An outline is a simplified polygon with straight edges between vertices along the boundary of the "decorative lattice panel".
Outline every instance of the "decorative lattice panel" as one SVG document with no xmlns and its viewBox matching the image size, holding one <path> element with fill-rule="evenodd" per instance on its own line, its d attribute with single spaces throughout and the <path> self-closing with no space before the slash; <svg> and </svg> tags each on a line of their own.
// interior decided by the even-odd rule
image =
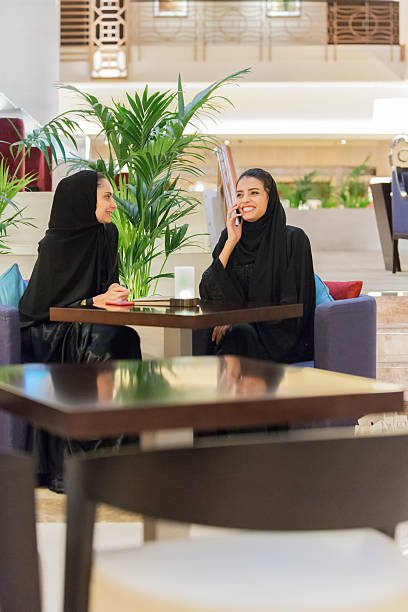
<svg viewBox="0 0 408 612">
<path fill-rule="evenodd" d="M 399 2 L 375 0 L 377 1 L 328 0 L 328 44 L 361 44 L 394 45 L 399 45 Z"/>
<path fill-rule="evenodd" d="M 128 0 L 91 0 L 91 24 L 90 41 L 92 72 L 92 77 L 97 78 L 119 78 L 127 76 L 127 24 Z"/>
</svg>

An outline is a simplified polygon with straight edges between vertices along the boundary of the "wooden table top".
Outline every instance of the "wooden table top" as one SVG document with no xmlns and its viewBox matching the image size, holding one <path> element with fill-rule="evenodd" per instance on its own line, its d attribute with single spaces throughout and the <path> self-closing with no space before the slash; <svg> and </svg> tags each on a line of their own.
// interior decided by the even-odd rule
<svg viewBox="0 0 408 612">
<path fill-rule="evenodd" d="M 198 430 L 263 426 L 288 423 L 303 423 L 313 420 L 359 417 L 367 413 L 401 411 L 403 406 L 403 390 L 397 386 L 368 379 L 308 368 L 299 368 L 229 356 L 207 357 L 182 357 L 153 361 L 115 361 L 94 365 L 65 364 L 61 365 L 27 364 L 0 367 L 0 408 L 23 416 L 32 423 L 53 433 L 80 439 L 89 439 L 161 429 L 190 428 Z"/>
<path fill-rule="evenodd" d="M 242 323 L 250 323 L 263 321 L 295 318 L 303 316 L 303 304 L 288 304 L 286 305 L 259 305 L 244 307 L 223 307 L 211 305 L 189 308 L 173 308 L 162 306 L 139 306 L 127 307 L 109 306 L 104 309 L 82 307 L 72 308 L 50 307 L 50 321 L 60 321 L 118 325 L 133 325 L 196 329 L 212 327 L 219 325 Z"/>
</svg>

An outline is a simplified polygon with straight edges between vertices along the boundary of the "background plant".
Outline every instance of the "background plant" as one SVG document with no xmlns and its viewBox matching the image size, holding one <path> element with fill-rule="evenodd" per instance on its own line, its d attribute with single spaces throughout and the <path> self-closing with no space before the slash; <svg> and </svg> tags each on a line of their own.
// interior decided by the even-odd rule
<svg viewBox="0 0 408 612">
<path fill-rule="evenodd" d="M 369 167 L 367 163 L 369 158 L 365 158 L 367 159 L 361 164 L 353 168 L 346 178 L 342 182 L 339 189 L 339 199 L 341 204 L 345 207 L 366 207 L 370 204 L 370 200 L 366 183 L 360 178 L 368 173 Z"/>
<path fill-rule="evenodd" d="M 314 170 L 306 174 L 299 179 L 294 181 L 292 184 L 278 183 L 278 189 L 283 199 L 288 199 L 290 207 L 297 208 L 308 200 L 313 192 L 313 179 L 316 175 L 318 171 Z"/>
<path fill-rule="evenodd" d="M 163 277 L 173 277 L 172 273 L 165 272 L 165 267 L 170 255 L 193 243 L 195 236 L 188 235 L 188 224 L 181 222 L 186 214 L 193 212 L 199 201 L 187 189 L 186 179 L 200 175 L 199 165 L 204 161 L 206 151 L 212 149 L 215 143 L 200 131 L 201 122 L 207 117 L 219 112 L 221 103 L 227 99 L 215 94 L 223 84 L 234 82 L 250 70 L 245 69 L 218 81 L 199 92 L 190 102 L 186 104 L 181 77 L 176 91 L 158 91 L 150 93 L 147 85 L 142 93 L 126 94 L 126 103 L 114 101 L 109 105 L 104 104 L 94 95 L 83 92 L 72 86 L 66 86 L 78 95 L 85 104 L 84 108 L 73 109 L 66 115 L 60 115 L 31 138 L 17 143 L 17 147 L 45 146 L 52 141 L 51 156 L 57 161 L 59 151 L 64 151 L 63 156 L 74 168 L 90 167 L 106 175 L 113 186 L 118 207 L 114 218 L 119 230 L 120 281 L 130 288 L 132 297 L 142 297 L 157 291 L 157 281 Z M 106 139 L 108 152 L 106 160 L 101 155 L 94 163 L 77 157 L 68 160 L 62 138 L 70 135 L 72 144 L 80 118 L 97 124 L 99 131 Z M 161 258 L 158 274 L 152 274 L 151 267 L 155 258 Z"/>
<path fill-rule="evenodd" d="M 7 243 L 8 234 L 11 227 L 16 227 L 20 225 L 33 225 L 28 218 L 23 216 L 24 208 L 19 208 L 13 199 L 18 193 L 26 188 L 35 179 L 35 174 L 27 174 L 20 178 L 16 176 L 16 173 L 11 174 L 9 167 L 5 159 L 1 156 L 0 163 L 0 254 L 6 254 L 10 252 L 10 248 Z"/>
</svg>

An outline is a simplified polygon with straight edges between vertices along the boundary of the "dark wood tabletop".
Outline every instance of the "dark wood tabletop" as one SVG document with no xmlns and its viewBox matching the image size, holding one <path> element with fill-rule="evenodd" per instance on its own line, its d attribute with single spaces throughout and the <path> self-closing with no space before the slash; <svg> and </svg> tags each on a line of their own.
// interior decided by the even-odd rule
<svg viewBox="0 0 408 612">
<path fill-rule="evenodd" d="M 368 379 L 308 368 L 299 368 L 229 356 L 207 357 L 182 357 L 153 361 L 114 361 L 96 365 L 65 364 L 61 365 L 27 364 L 0 367 L 0 408 L 23 416 L 32 423 L 53 433 L 80 439 L 88 439 L 157 430 L 184 428 L 199 430 L 261 426 L 329 419 L 357 418 L 368 413 L 401 411 L 403 407 L 403 391 L 397 386 Z"/>
<path fill-rule="evenodd" d="M 111 306 L 104 308 L 90 308 L 82 307 L 72 308 L 50 307 L 50 321 L 60 321 L 118 325 L 132 325 L 195 329 L 213 327 L 217 325 L 223 325 L 241 323 L 248 323 L 301 317 L 303 313 L 303 304 L 288 304 L 286 305 L 258 305 L 243 307 L 234 307 L 209 305 L 200 307 L 186 308 L 172 308 L 164 306 L 139 306 L 127 307 Z"/>
</svg>

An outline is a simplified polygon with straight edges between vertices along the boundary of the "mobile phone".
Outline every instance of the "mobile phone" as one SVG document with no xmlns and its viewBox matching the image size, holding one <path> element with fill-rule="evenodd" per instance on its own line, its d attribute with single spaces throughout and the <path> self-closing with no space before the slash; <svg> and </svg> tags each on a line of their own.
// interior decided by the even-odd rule
<svg viewBox="0 0 408 612">
<path fill-rule="evenodd" d="M 234 218 L 235 216 L 234 220 L 234 224 L 236 227 L 240 225 L 241 221 L 241 216 L 238 215 L 238 213 L 235 213 Z"/>
</svg>

